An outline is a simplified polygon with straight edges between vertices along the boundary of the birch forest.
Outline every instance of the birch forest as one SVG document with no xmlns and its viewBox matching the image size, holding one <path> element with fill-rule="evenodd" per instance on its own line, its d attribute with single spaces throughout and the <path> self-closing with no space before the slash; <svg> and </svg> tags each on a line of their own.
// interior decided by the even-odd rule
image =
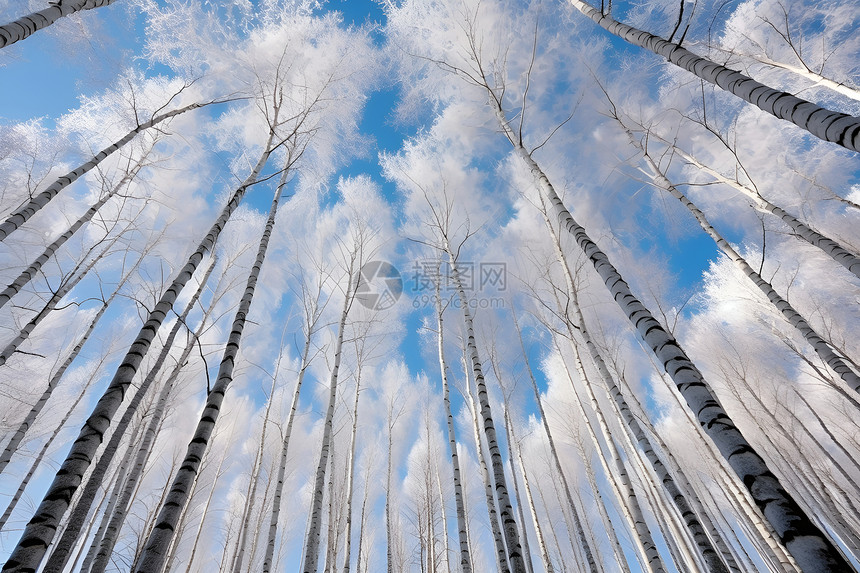
<svg viewBox="0 0 860 573">
<path fill-rule="evenodd" d="M 606 573 L 860 572 L 860 4 L 850 0 L 0 0 L 0 561 L 3 572 Z"/>
</svg>

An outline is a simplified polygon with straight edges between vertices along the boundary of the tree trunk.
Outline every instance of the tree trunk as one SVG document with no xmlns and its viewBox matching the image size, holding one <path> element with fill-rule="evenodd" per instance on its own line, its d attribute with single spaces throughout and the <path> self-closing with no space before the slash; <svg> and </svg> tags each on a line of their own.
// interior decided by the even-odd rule
<svg viewBox="0 0 860 573">
<path fill-rule="evenodd" d="M 531 557 L 531 552 L 528 541 L 528 535 L 526 529 L 522 498 L 520 494 L 518 482 L 516 474 L 516 466 L 514 462 L 514 449 L 517 448 L 511 425 L 511 420 L 509 412 L 509 404 L 507 399 L 505 399 L 504 408 L 504 419 L 509 457 L 509 463 L 514 489 L 515 496 L 518 506 L 518 513 L 522 529 L 522 541 L 527 569 L 529 573 L 534 573 L 533 565 Z M 541 555 L 544 562 L 546 573 L 554 573 L 551 562 L 548 557 L 545 546 L 539 536 L 539 543 L 541 546 Z M 516 453 L 520 454 L 519 449 Z"/>
<path fill-rule="evenodd" d="M 535 400 L 544 430 L 546 434 L 552 460 L 556 471 L 562 481 L 565 497 L 573 517 L 574 528 L 585 557 L 590 573 L 599 573 L 598 565 L 595 558 L 594 551 L 585 534 L 581 516 L 585 509 L 575 505 L 568 481 L 564 473 L 544 408 L 536 380 L 533 373 L 515 311 L 512 314 L 519 339 L 529 377 L 534 394 Z M 525 465 L 522 472 L 525 473 Z"/>
<path fill-rule="evenodd" d="M 144 256 L 141 256 L 129 272 L 125 274 L 110 297 L 104 302 L 67 358 L 50 379 L 47 387 L 40 398 L 27 414 L 6 446 L 0 458 L 0 473 L 2 473 L 31 426 L 39 415 L 68 368 L 77 357 L 111 303 L 142 262 Z"/>
<path fill-rule="evenodd" d="M 600 452 L 600 442 L 587 416 L 581 399 L 577 396 L 576 400 L 580 407 L 580 412 L 589 429 L 600 459 L 604 462 L 604 469 L 610 482 L 614 485 L 622 509 L 637 537 L 638 547 L 644 556 L 646 568 L 655 573 L 665 571 L 663 562 L 644 517 L 639 498 L 634 489 L 607 422 L 594 393 L 591 381 L 585 369 L 578 346 L 573 337 L 573 332 L 568 322 L 569 341 L 578 373 L 598 422 L 601 433 L 616 471 L 614 477 L 611 467 Z M 572 392 L 578 393 L 571 377 Z"/>
<path fill-rule="evenodd" d="M 28 37 L 37 31 L 49 26 L 61 18 L 76 12 L 110 5 L 115 0 L 58 0 L 46 8 L 23 17 L 7 24 L 0 26 L 0 49 L 22 40 Z"/>
<path fill-rule="evenodd" d="M 358 281 L 354 278 L 359 269 L 355 269 L 357 252 L 353 251 L 349 264 L 344 302 L 338 327 L 333 366 L 330 378 L 329 391 L 329 400 L 325 417 L 319 462 L 316 470 L 311 508 L 311 520 L 305 543 L 305 557 L 303 568 L 304 573 L 316 573 L 319 556 L 319 543 L 321 538 L 323 493 L 327 463 L 331 447 L 334 411 L 336 404 L 338 374 L 341 358 L 344 333 L 347 317 L 353 301 Z"/>
<path fill-rule="evenodd" d="M 25 326 L 21 328 L 18 334 L 0 353 L 0 366 L 4 365 L 8 360 L 18 349 L 21 344 L 27 340 L 35 329 L 57 306 L 66 295 L 80 283 L 89 272 L 112 247 L 119 239 L 121 234 L 112 238 L 106 247 L 85 266 L 86 259 L 94 249 L 95 245 L 65 278 L 48 301 L 36 315 L 31 318 Z"/>
<path fill-rule="evenodd" d="M 523 462 L 521 450 L 517 444 L 516 448 L 517 458 L 523 478 L 525 492 L 531 515 L 543 562 L 546 573 L 555 573 L 539 521 L 531 489 L 528 478 L 526 465 Z M 512 464 L 512 472 L 516 472 L 516 466 Z"/>
<path fill-rule="evenodd" d="M 322 287 L 320 283 L 317 290 L 317 298 L 305 304 L 306 311 L 305 324 L 307 329 L 305 343 L 301 357 L 301 361 L 295 388 L 290 405 L 288 417 L 282 439 L 282 445 L 278 469 L 278 475 L 273 496 L 273 502 L 269 526 L 266 550 L 262 569 L 263 573 L 269 573 L 273 565 L 273 559 L 275 548 L 281 503 L 290 439 L 305 371 L 309 365 L 309 353 L 312 340 L 322 309 L 319 303 L 319 298 Z"/>
<path fill-rule="evenodd" d="M 98 201 L 71 226 L 43 251 L 28 268 L 21 272 L 19 276 L 5 289 L 0 294 L 0 308 L 2 308 L 5 304 L 37 275 L 42 267 L 66 241 L 86 223 L 90 221 L 97 211 L 115 195 L 125 185 L 133 179 L 140 167 L 139 163 L 132 172 L 125 175 L 116 186 L 107 193 Z"/>
<path fill-rule="evenodd" d="M 464 349 L 463 366 L 466 379 L 466 392 L 471 413 L 477 454 L 483 480 L 489 521 L 491 528 L 495 545 L 499 573 L 509 573 L 507 554 L 501 529 L 499 523 L 495 499 L 493 495 L 493 484 L 490 477 L 483 450 L 483 445 L 480 433 L 478 415 L 471 387 L 469 372 Z"/>
<path fill-rule="evenodd" d="M 137 134 L 146 129 L 185 112 L 219 102 L 213 101 L 201 104 L 195 103 L 154 117 L 149 121 L 138 125 L 122 138 L 102 150 L 91 159 L 74 170 L 59 178 L 43 191 L 34 197 L 24 206 L 8 217 L 0 226 L 0 241 L 3 241 L 17 229 L 31 218 L 37 211 L 41 209 L 63 189 L 97 166 L 107 157 L 131 141 Z M 246 180 L 245 186 L 251 184 L 252 180 Z M 62 0 L 66 2 L 71 0 Z"/>
<path fill-rule="evenodd" d="M 669 42 L 649 33 L 618 22 L 604 15 L 581 0 L 569 0 L 574 7 L 608 31 L 632 44 L 649 50 L 676 65 L 754 105 L 777 118 L 789 121 L 821 139 L 835 143 L 854 151 L 860 151 L 860 118 L 828 110 L 787 93 L 775 90 L 740 73 L 698 56 L 674 43 Z"/>
<path fill-rule="evenodd" d="M 460 477 L 460 469 L 453 417 L 451 407 L 447 374 L 448 370 L 444 356 L 444 345 L 443 310 L 441 296 L 440 278 L 435 285 L 437 324 L 437 344 L 443 392 L 443 401 L 446 415 L 448 444 L 452 463 L 455 504 L 457 513 L 458 535 L 460 551 L 460 565 L 463 573 L 472 573 L 471 557 L 469 549 L 465 507 L 463 500 L 463 490 Z"/>
<path fill-rule="evenodd" d="M 185 458 L 179 469 L 159 514 L 155 525 L 135 569 L 136 573 L 144 573 L 160 570 L 164 564 L 167 550 L 182 510 L 191 495 L 193 482 L 217 421 L 226 392 L 233 379 L 233 372 L 240 346 L 247 316 L 250 309 L 260 271 L 264 262 L 278 207 L 282 186 L 278 185 L 276 189 L 254 264 L 249 274 L 244 293 L 236 313 L 219 369 L 217 380 L 208 395 L 206 403 L 194 435 L 188 446 Z"/>
<path fill-rule="evenodd" d="M 215 477 L 202 510 L 200 519 L 187 563 L 185 573 L 191 573 L 193 564 L 205 522 L 208 514 L 208 510 L 216 488 L 218 478 L 221 474 L 221 470 L 230 448 L 225 448 L 215 472 Z M 171 570 L 167 569 L 167 573 Z"/>
<path fill-rule="evenodd" d="M 763 460 L 748 442 L 717 400 L 701 374 L 679 345 L 632 293 L 627 284 L 606 256 L 573 218 L 558 196 L 549 180 L 527 150 L 522 145 L 505 119 L 500 103 L 491 97 L 500 126 L 531 173 L 539 188 L 551 205 L 560 225 L 571 234 L 582 251 L 591 262 L 610 293 L 640 336 L 672 379 L 702 427 L 744 484 L 783 542 L 801 566 L 810 570 L 847 569 L 848 565 L 829 540 L 814 524 L 785 490 Z"/>
<path fill-rule="evenodd" d="M 784 299 L 747 262 L 712 226 L 702 211 L 671 183 L 644 147 L 634 138 L 632 133 L 618 120 L 627 133 L 632 145 L 641 152 L 651 171 L 651 177 L 657 186 L 667 191 L 690 211 L 702 228 L 714 241 L 722 253 L 734 263 L 756 286 L 780 312 L 789 323 L 798 331 L 813 348 L 820 358 L 854 390 L 860 393 L 860 378 L 827 343 L 823 340 L 806 320 Z"/>
<path fill-rule="evenodd" d="M 248 532 L 250 526 L 251 516 L 256 496 L 256 490 L 265 447 L 266 438 L 271 406 L 274 400 L 278 373 L 282 354 L 279 353 L 278 361 L 272 381 L 269 397 L 266 405 L 260 441 L 255 457 L 243 506 L 240 533 L 237 542 L 237 549 L 232 568 L 233 573 L 240 573 L 243 561 Z M 264 513 L 264 505 L 259 512 Z"/>
<path fill-rule="evenodd" d="M 72 496 L 81 484 L 83 474 L 89 466 L 115 413 L 124 399 L 124 395 L 160 326 L 181 291 L 196 269 L 206 252 L 212 250 L 218 236 L 232 213 L 239 204 L 247 188 L 255 182 L 269 155 L 273 131 L 265 144 L 263 154 L 251 174 L 234 193 L 216 221 L 149 315 L 146 322 L 122 362 L 116 373 L 85 424 L 35 514 L 25 529 L 19 542 L 2 570 L 28 572 L 36 569 L 54 536 L 60 520 L 68 508 Z"/>
<path fill-rule="evenodd" d="M 131 504 L 132 497 L 143 475 L 145 464 L 156 438 L 158 430 L 166 412 L 169 397 L 174 387 L 175 381 L 194 348 L 196 337 L 200 335 L 206 324 L 205 317 L 197 331 L 184 349 L 175 366 L 168 376 L 156 402 L 155 408 L 137 452 L 134 462 L 133 470 L 130 474 L 116 510 L 111 517 L 97 553 L 94 557 L 91 573 L 102 573 L 106 568 Z M 186 325 L 186 319 L 200 298 L 218 259 L 213 256 L 198 288 L 175 323 L 155 363 L 148 373 L 141 387 L 148 387 L 157 375 L 170 352 L 179 330 Z"/>
<path fill-rule="evenodd" d="M 575 314 L 575 318 L 579 333 L 606 388 L 613 400 L 620 418 L 632 433 L 659 479 L 678 510 L 695 541 L 697 549 L 705 562 L 709 571 L 713 573 L 727 573 L 725 566 L 713 546 L 704 529 L 684 496 L 677 487 L 671 475 L 654 451 L 639 423 L 630 410 L 626 400 L 614 380 L 598 348 L 592 339 L 579 303 L 577 290 L 572 273 L 562 250 L 560 239 L 543 208 L 542 210 L 544 220 L 554 246 L 555 252 L 564 274 L 570 303 Z M 573 331 L 568 332 L 573 337 Z"/>
<path fill-rule="evenodd" d="M 345 540 L 343 573 L 349 573 L 351 557 L 352 515 L 352 505 L 354 474 L 356 451 L 357 424 L 359 399 L 360 395 L 361 373 L 360 365 L 359 364 L 356 376 L 356 387 L 355 398 L 353 408 L 353 421 L 350 439 L 350 445 L 348 456 L 346 503 L 345 517 L 346 521 L 345 526 Z"/>
<path fill-rule="evenodd" d="M 525 573 L 525 566 L 519 539 L 516 521 L 509 498 L 501 453 L 497 441 L 488 394 L 476 345 L 472 317 L 457 266 L 457 262 L 446 237 L 444 249 L 448 256 L 454 282 L 463 310 L 463 315 L 467 338 L 466 345 L 470 358 L 484 430 L 490 455 L 495 493 L 499 503 L 500 517 L 510 564 L 514 573 Z"/>
<path fill-rule="evenodd" d="M 100 372 L 101 367 L 108 357 L 103 355 L 99 364 L 87 381 L 84 387 L 79 394 L 62 419 L 55 427 L 52 433 L 39 452 L 30 467 L 27 473 L 20 483 L 8 506 L 0 520 L 0 530 L 3 530 L 14 509 L 50 446 L 65 426 L 75 409 L 84 397 L 89 388 Z"/>
<path fill-rule="evenodd" d="M 860 279 L 860 259 L 835 241 L 809 227 L 781 208 L 766 199 L 757 191 L 730 178 L 726 177 L 719 172 L 703 164 L 693 156 L 673 145 L 672 149 L 688 162 L 710 175 L 719 181 L 739 191 L 749 198 L 753 205 L 759 210 L 771 213 L 793 230 L 797 237 L 818 248 Z"/>
</svg>

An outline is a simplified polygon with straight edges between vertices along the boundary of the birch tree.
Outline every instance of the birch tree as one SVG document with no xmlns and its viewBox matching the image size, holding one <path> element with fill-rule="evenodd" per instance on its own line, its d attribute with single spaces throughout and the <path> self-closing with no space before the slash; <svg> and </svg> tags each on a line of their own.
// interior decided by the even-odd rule
<svg viewBox="0 0 860 573">
<path fill-rule="evenodd" d="M 4 570 L 34 571 L 54 536 L 60 520 L 68 508 L 73 494 L 81 484 L 83 474 L 89 466 L 100 443 L 123 399 L 126 391 L 158 330 L 177 297 L 188 282 L 207 251 L 211 251 L 219 234 L 249 187 L 255 183 L 272 150 L 273 131 L 268 134 L 260 158 L 245 181 L 235 190 L 216 221 L 151 312 L 108 387 L 96 405 L 33 518 L 25 529 L 20 541 L 4 566 Z"/>
<path fill-rule="evenodd" d="M 453 483 L 457 516 L 458 536 L 460 551 L 460 563 L 463 573 L 471 573 L 472 569 L 465 509 L 463 494 L 463 489 L 460 476 L 460 468 L 457 443 L 451 406 L 448 379 L 448 368 L 444 353 L 444 335 L 443 314 L 449 303 L 443 303 L 441 295 L 441 261 L 436 268 L 434 287 L 436 317 L 438 358 L 442 384 L 443 400 L 446 418 L 446 428 L 453 473 Z"/>
<path fill-rule="evenodd" d="M 548 202 L 560 226 L 573 236 L 578 246 L 592 264 L 612 296 L 641 337 L 673 380 L 700 424 L 741 479 L 788 549 L 801 566 L 813 569 L 849 567 L 827 537 L 820 531 L 783 487 L 763 459 L 748 442 L 716 398 L 699 371 L 678 344 L 631 291 L 627 283 L 606 255 L 589 236 L 567 209 L 534 156 L 541 143 L 532 149 L 526 148 L 524 128 L 526 114 L 521 110 L 517 124 L 506 116 L 504 84 L 498 85 L 493 78 L 503 81 L 504 77 L 494 76 L 483 53 L 477 13 L 467 11 L 462 27 L 467 58 L 464 63 L 429 58 L 435 63 L 483 92 L 502 132 Z M 603 19 L 600 13 L 583 4 L 583 9 L 599 20 Z M 850 118 L 839 125 L 852 125 L 856 120 Z M 503 70 L 502 62 L 497 62 L 494 70 Z M 787 95 L 782 98 L 793 102 Z M 840 120 L 835 115 L 832 122 Z"/>
<path fill-rule="evenodd" d="M 320 448 L 319 462 L 315 473 L 311 508 L 310 522 L 306 537 L 304 562 L 302 568 L 307 573 L 316 573 L 320 550 L 319 545 L 321 536 L 323 492 L 324 483 L 331 445 L 334 413 L 337 397 L 338 376 L 346 321 L 355 298 L 355 292 L 358 286 L 360 268 L 365 261 L 364 247 L 368 238 L 362 229 L 356 229 L 356 233 L 352 238 L 352 245 L 342 247 L 347 250 L 344 254 L 346 277 L 346 283 L 343 288 L 344 300 L 339 320 L 335 342 L 333 363 L 329 383 L 329 399 L 324 420 L 322 442 Z"/>
<path fill-rule="evenodd" d="M 142 122 L 137 118 L 138 110 L 134 109 L 137 125 L 124 136 L 96 154 L 88 161 L 56 180 L 9 216 L 0 226 L 0 241 L 4 241 L 40 210 L 46 206 L 55 196 L 82 176 L 95 168 L 110 155 L 130 142 L 141 132 L 185 112 L 217 103 L 232 101 L 236 98 L 231 98 L 200 103 L 193 103 L 167 112 L 163 112 L 181 92 L 188 88 L 188 84 L 170 97 L 166 103 L 154 112 L 148 121 Z"/>
<path fill-rule="evenodd" d="M 773 89 L 736 71 L 696 55 L 679 45 L 619 22 L 580 0 L 569 0 L 573 7 L 611 33 L 632 44 L 649 50 L 676 65 L 754 105 L 777 118 L 791 122 L 818 138 L 835 143 L 853 151 L 860 151 L 860 118 L 827 109 L 787 93 Z"/>
<path fill-rule="evenodd" d="M 288 171 L 292 162 L 288 160 L 281 179 L 276 189 L 263 234 L 260 241 L 255 261 L 248 278 L 244 293 L 234 318 L 230 334 L 220 365 L 216 382 L 209 392 L 202 415 L 189 446 L 184 460 L 175 478 L 158 516 L 157 521 L 147 541 L 135 570 L 141 572 L 160 570 L 165 563 L 168 546 L 172 540 L 179 517 L 191 494 L 192 483 L 196 477 L 198 468 L 213 432 L 227 390 L 233 380 L 233 373 L 243 334 L 246 318 L 252 303 L 260 271 L 264 262 L 278 207 Z M 277 95 L 273 107 L 269 133 L 274 134 L 277 125 L 282 97 Z"/>
<path fill-rule="evenodd" d="M 12 22 L 0 26 L 0 49 L 22 40 L 36 32 L 51 25 L 61 18 L 79 11 L 93 9 L 110 5 L 115 0 L 58 0 L 49 3 L 49 7 L 22 17 Z"/>
</svg>

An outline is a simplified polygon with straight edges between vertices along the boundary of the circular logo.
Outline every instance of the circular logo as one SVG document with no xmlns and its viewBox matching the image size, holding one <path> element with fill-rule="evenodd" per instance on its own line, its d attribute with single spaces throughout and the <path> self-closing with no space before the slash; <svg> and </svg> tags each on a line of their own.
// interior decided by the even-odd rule
<svg viewBox="0 0 860 573">
<path fill-rule="evenodd" d="M 377 310 L 385 310 L 392 307 L 398 300 L 402 294 L 403 282 L 398 269 L 386 261 L 370 261 L 361 267 L 359 283 L 356 289 L 356 297 L 360 303 L 368 309 Z"/>
</svg>

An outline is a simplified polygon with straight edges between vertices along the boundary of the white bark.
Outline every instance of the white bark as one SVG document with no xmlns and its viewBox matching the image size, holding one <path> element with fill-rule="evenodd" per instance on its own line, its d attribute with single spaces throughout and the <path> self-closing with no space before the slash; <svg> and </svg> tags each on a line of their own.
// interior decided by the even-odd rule
<svg viewBox="0 0 860 573">
<path fill-rule="evenodd" d="M 5 525 L 25 490 L 30 480 L 38 468 L 48 449 L 59 434 L 63 429 L 74 411 L 100 372 L 101 365 L 107 360 L 107 356 L 103 356 L 100 361 L 98 366 L 91 375 L 75 400 L 69 408 L 62 419 L 55 427 L 48 439 L 42 447 L 31 465 L 27 473 L 21 481 L 8 506 L 0 520 L 0 530 L 4 529 Z"/>
<path fill-rule="evenodd" d="M 557 258 L 563 270 L 571 308 L 574 312 L 578 331 L 606 388 L 613 400 L 620 418 L 631 432 L 684 520 L 686 526 L 695 540 L 697 549 L 707 565 L 709 571 L 716 573 L 726 573 L 726 569 L 712 545 L 704 529 L 684 496 L 677 487 L 671 475 L 657 456 L 640 425 L 629 409 L 627 402 L 608 369 L 600 351 L 592 339 L 579 303 L 577 290 L 572 273 L 562 250 L 560 240 L 544 209 L 541 210 L 553 243 Z M 573 337 L 573 331 L 568 332 Z"/>
<path fill-rule="evenodd" d="M 595 556 L 595 552 L 586 536 L 582 521 L 582 516 L 585 512 L 579 505 L 574 503 L 568 480 L 563 470 L 546 414 L 544 410 L 543 403 L 531 366 L 516 315 L 514 311 L 513 317 L 534 395 L 535 401 L 548 442 L 551 456 L 556 472 L 561 480 L 567 503 L 572 513 L 575 532 L 591 573 L 600 573 Z M 525 465 L 522 471 L 525 475 Z"/>
<path fill-rule="evenodd" d="M 172 343 L 182 324 L 180 319 L 174 326 L 152 368 L 135 392 L 128 406 L 113 431 L 96 464 L 90 473 L 77 503 L 75 504 L 64 531 L 47 561 L 46 567 L 48 571 L 61 571 L 67 562 L 76 543 L 79 534 L 85 522 L 92 503 L 127 431 L 143 400 L 154 383 L 161 368 L 171 349 Z M 186 310 L 190 310 L 193 305 L 188 305 Z M 124 460 L 123 467 L 127 465 Z"/>
<path fill-rule="evenodd" d="M 344 302 L 338 327 L 333 365 L 329 385 L 329 400 L 325 417 L 319 462 L 316 470 L 311 508 L 311 519 L 305 542 L 305 557 L 303 567 L 304 573 L 316 573 L 319 556 L 319 543 L 321 538 L 323 493 L 327 463 L 331 446 L 334 411 L 336 403 L 338 377 L 345 326 L 348 314 L 355 297 L 355 290 L 358 284 L 357 274 L 360 270 L 355 266 L 361 262 L 357 260 L 357 251 L 360 245 L 354 245 L 354 250 L 351 254 L 348 271 Z"/>
<path fill-rule="evenodd" d="M 49 26 L 61 18 L 76 12 L 106 6 L 114 2 L 116 0 L 58 0 L 50 5 L 49 7 L 27 15 L 7 24 L 0 26 L 0 49 L 26 38 L 37 31 Z"/>
<path fill-rule="evenodd" d="M 443 393 L 443 402 L 445 406 L 447 434 L 452 465 L 455 503 L 457 513 L 458 535 L 460 551 L 460 566 L 463 573 L 472 573 L 471 557 L 469 547 L 465 508 L 463 498 L 463 489 L 460 476 L 460 468 L 454 424 L 450 401 L 447 366 L 444 355 L 444 341 L 443 310 L 441 298 L 441 288 L 440 279 L 436 281 L 435 288 L 437 323 L 437 346 Z"/>
<path fill-rule="evenodd" d="M 352 516 L 352 501 L 354 485 L 354 475 L 356 452 L 356 443 L 358 422 L 358 409 L 361 386 L 361 365 L 359 364 L 356 375 L 356 388 L 352 414 L 353 420 L 350 439 L 350 446 L 348 454 L 347 483 L 345 517 L 346 521 L 345 526 L 345 540 L 343 573 L 349 573 L 351 556 Z"/>
<path fill-rule="evenodd" d="M 717 46 L 711 45 L 706 48 L 725 54 L 732 55 L 741 55 L 761 64 L 781 69 L 792 73 L 814 84 L 812 87 L 823 87 L 853 100 L 860 101 L 860 91 L 858 88 L 838 82 L 819 73 L 807 67 L 805 63 L 801 62 L 803 66 L 797 66 L 774 60 L 763 53 L 749 54 L 742 54 Z"/>
<path fill-rule="evenodd" d="M 814 570 L 829 567 L 837 569 L 849 567 L 827 538 L 814 524 L 785 490 L 763 460 L 744 437 L 713 394 L 698 370 L 678 344 L 633 294 L 626 283 L 607 257 L 573 218 L 558 196 L 549 180 L 522 144 L 518 145 L 499 105 L 495 105 L 496 113 L 502 128 L 514 146 L 516 152 L 529 169 L 539 188 L 551 205 L 560 225 L 571 234 L 633 326 L 673 380 L 700 424 L 745 485 L 783 542 L 801 566 Z"/>
<path fill-rule="evenodd" d="M 676 65 L 754 105 L 777 118 L 789 121 L 821 139 L 835 143 L 854 151 L 860 151 L 860 118 L 829 110 L 787 93 L 775 90 L 740 73 L 701 57 L 677 45 L 646 32 L 618 22 L 604 15 L 581 0 L 569 0 L 574 7 L 606 30 L 632 44 L 649 50 Z"/>
<path fill-rule="evenodd" d="M 472 317 L 457 266 L 457 262 L 446 237 L 444 249 L 448 256 L 454 283 L 463 311 L 464 324 L 466 332 L 466 348 L 468 352 L 477 392 L 477 398 L 480 408 L 484 431 L 490 456 L 495 493 L 498 500 L 500 515 L 508 557 L 513 573 L 525 573 L 525 567 L 516 521 L 509 498 L 501 453 L 496 436 L 496 432 L 481 363 L 476 345 Z"/>
<path fill-rule="evenodd" d="M 42 559 L 62 517 L 68 508 L 72 496 L 81 484 L 83 474 L 89 466 L 136 372 L 160 326 L 178 296 L 198 266 L 205 253 L 212 250 L 218 236 L 232 213 L 238 206 L 248 187 L 254 183 L 268 158 L 272 135 L 270 134 L 261 157 L 251 174 L 233 194 L 216 221 L 149 315 L 146 322 L 123 360 L 115 375 L 86 422 L 34 516 L 23 532 L 21 539 L 4 567 L 4 571 L 33 571 Z"/>
<path fill-rule="evenodd" d="M 466 377 L 466 392 L 473 423 L 473 431 L 478 459 L 484 486 L 487 509 L 496 551 L 498 569 L 499 573 L 509 573 L 509 569 L 504 541 L 499 523 L 495 499 L 493 495 L 493 486 L 488 469 L 483 449 L 483 442 L 480 435 L 478 413 L 473 396 L 464 348 L 463 365 Z"/>
<path fill-rule="evenodd" d="M 216 102 L 196 103 L 153 117 L 151 120 L 138 125 L 123 137 L 99 152 L 91 159 L 58 179 L 7 218 L 0 226 L 0 241 L 3 241 L 17 229 L 26 222 L 39 210 L 46 206 L 60 191 L 97 166 L 107 157 L 134 139 L 137 134 L 170 118 L 191 110 L 206 106 Z M 250 184 L 251 180 L 245 183 Z"/>
<path fill-rule="evenodd" d="M 42 558 L 60 520 L 68 508 L 72 496 L 81 484 L 83 475 L 90 464 L 111 422 L 113 416 L 124 399 L 127 390 L 162 323 L 176 299 L 193 274 L 206 252 L 212 251 L 218 236 L 232 213 L 238 206 L 247 188 L 255 182 L 269 155 L 272 134 L 270 134 L 261 157 L 251 174 L 241 186 L 235 191 L 213 226 L 151 312 L 110 383 L 83 428 L 34 517 L 28 525 L 18 545 L 6 565 L 9 569 L 35 567 Z M 139 389 L 137 395 L 143 396 Z"/>
<path fill-rule="evenodd" d="M 278 467 L 278 471 L 269 526 L 266 550 L 262 569 L 263 573 L 269 573 L 273 565 L 273 560 L 276 542 L 283 487 L 292 428 L 298 406 L 298 402 L 303 381 L 306 370 L 309 365 L 309 355 L 311 343 L 324 305 L 319 304 L 322 287 L 321 282 L 317 287 L 316 297 L 312 300 L 305 302 L 305 318 L 306 336 L 296 383 L 290 405 L 288 417 L 283 434 L 281 453 Z"/>
<path fill-rule="evenodd" d="M 7 344 L 0 354 L 0 366 L 5 365 L 8 360 L 18 349 L 21 344 L 27 340 L 35 329 L 57 306 L 63 298 L 77 286 L 119 239 L 122 233 L 111 239 L 107 246 L 96 256 L 85 265 L 87 258 L 98 244 L 94 245 L 69 274 L 65 278 L 47 302 L 37 314 L 30 319 L 26 325 L 21 328 L 17 336 Z"/>
<path fill-rule="evenodd" d="M 526 528 L 522 497 L 520 495 L 514 460 L 514 449 L 519 447 L 515 443 L 509 410 L 509 404 L 506 398 L 504 406 L 504 419 L 509 458 L 509 464 L 514 487 L 515 498 L 517 501 L 522 534 L 522 541 L 526 564 L 529 573 L 533 573 L 533 566 Z M 545 550 L 540 534 L 538 537 L 541 548 L 541 554 L 544 564 L 547 573 L 554 573 L 553 567 Z M 516 454 L 521 455 L 518 449 Z"/>
<path fill-rule="evenodd" d="M 790 303 L 781 297 L 747 262 L 716 230 L 710 223 L 702 211 L 671 183 L 647 151 L 629 130 L 625 129 L 632 145 L 640 151 L 650 170 L 649 175 L 657 186 L 667 191 L 690 211 L 701 227 L 714 241 L 722 253 L 734 263 L 755 285 L 781 313 L 784 317 L 805 339 L 813 348 L 820 358 L 847 384 L 856 392 L 860 392 L 860 378 L 833 349 L 828 343 L 824 341 L 800 313 L 793 308 Z"/>
<path fill-rule="evenodd" d="M 860 279 L 860 258 L 833 240 L 812 229 L 784 210 L 762 197 L 759 192 L 728 177 L 702 163 L 690 154 L 676 147 L 672 147 L 674 151 L 687 161 L 701 170 L 709 174 L 719 181 L 730 186 L 745 195 L 757 209 L 770 213 L 777 217 L 793 230 L 797 237 L 818 248 Z"/>
<path fill-rule="evenodd" d="M 0 473 L 2 473 L 31 426 L 42 410 L 68 368 L 77 357 L 111 303 L 123 287 L 126 282 L 134 273 L 143 259 L 142 255 L 130 271 L 124 275 L 117 287 L 111 295 L 102 305 L 69 355 L 57 371 L 53 374 L 44 392 L 25 417 L 9 441 L 0 457 Z"/>
<path fill-rule="evenodd" d="M 241 342 L 247 316 L 252 303 L 259 274 L 264 262 L 283 186 L 277 185 L 264 231 L 260 240 L 255 262 L 249 274 L 244 293 L 237 310 L 219 368 L 217 379 L 209 394 L 194 435 L 189 443 L 185 458 L 179 469 L 157 518 L 156 523 L 135 569 L 137 573 L 159 571 L 164 564 L 169 544 L 173 538 L 180 515 L 191 495 L 194 482 L 217 421 L 225 395 L 233 379 L 233 373 Z"/>
<path fill-rule="evenodd" d="M 516 452 L 521 472 L 523 476 L 524 488 L 541 554 L 546 573 L 554 573 L 554 569 L 549 555 L 537 514 L 528 478 L 527 469 L 523 461 L 521 450 L 517 444 Z M 516 471 L 516 466 L 512 465 L 512 471 Z"/>
<path fill-rule="evenodd" d="M 0 294 L 0 309 L 39 273 L 42 267 L 61 246 L 79 229 L 86 223 L 90 221 L 97 211 L 114 196 L 125 185 L 133 179 L 135 172 L 127 173 L 114 188 L 108 192 L 62 234 L 49 245 L 34 261 L 29 267 L 22 271 L 18 277 L 5 289 Z"/>
<path fill-rule="evenodd" d="M 106 568 L 130 506 L 133 495 L 143 475 L 144 468 L 155 440 L 158 430 L 166 412 L 168 401 L 178 375 L 194 348 L 195 339 L 191 339 L 177 361 L 175 366 L 168 376 L 158 397 L 152 415 L 137 451 L 132 471 L 129 476 L 116 509 L 110 519 L 93 561 L 91 573 L 102 573 Z M 186 323 L 187 317 L 201 296 L 218 259 L 213 256 L 197 290 L 189 301 L 169 334 L 155 363 L 147 375 L 147 379 L 156 377 L 172 348 L 178 332 Z M 194 338 L 199 335 L 206 326 L 205 316 Z M 140 387 L 149 386 L 146 381 Z"/>
<path fill-rule="evenodd" d="M 644 558 L 644 564 L 650 571 L 657 572 L 665 571 L 661 557 L 647 525 L 638 497 L 634 489 L 607 422 L 594 393 L 593 386 L 585 369 L 577 344 L 574 339 L 572 329 L 568 323 L 569 340 L 577 371 L 598 422 L 603 441 L 609 451 L 609 457 L 615 467 L 614 475 L 609 464 L 601 452 L 600 442 L 583 406 L 582 401 L 578 396 L 576 398 L 580 413 L 588 428 L 610 483 L 612 483 L 624 514 L 636 535 L 637 547 Z M 577 394 L 577 390 L 571 377 L 572 392 Z"/>
</svg>

